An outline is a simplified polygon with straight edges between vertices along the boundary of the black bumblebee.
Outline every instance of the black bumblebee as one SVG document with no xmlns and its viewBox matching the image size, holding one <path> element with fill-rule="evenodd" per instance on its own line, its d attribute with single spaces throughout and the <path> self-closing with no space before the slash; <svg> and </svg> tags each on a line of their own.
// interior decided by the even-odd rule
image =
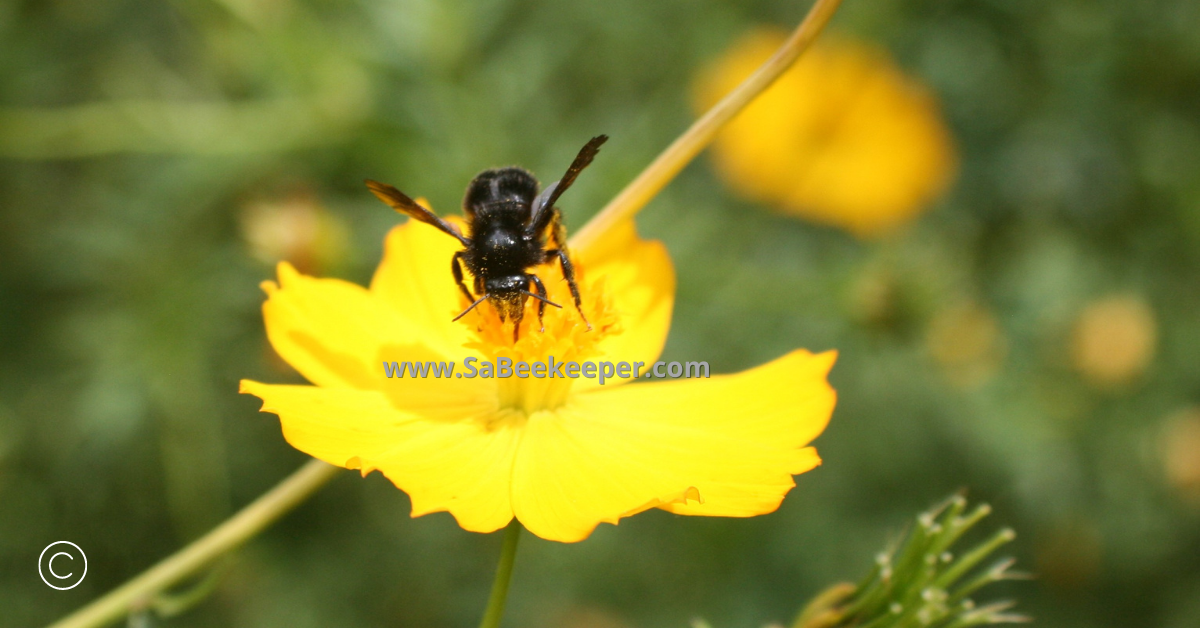
<svg viewBox="0 0 1200 628">
<path fill-rule="evenodd" d="M 538 299 L 538 318 L 541 325 L 545 306 L 563 307 L 548 299 L 545 287 L 539 277 L 527 270 L 543 263 L 559 261 L 578 312 L 590 331 L 591 326 L 581 308 L 581 300 L 572 265 L 566 249 L 566 234 L 555 202 L 573 183 L 580 172 L 591 163 L 608 136 L 601 135 L 591 139 L 580 151 L 562 178 L 539 193 L 539 184 L 531 173 L 519 167 L 508 167 L 483 171 L 470 182 L 462 203 L 470 234 L 464 235 L 453 225 L 417 204 L 409 197 L 392 186 L 367 179 L 366 185 L 381 200 L 396 210 L 412 218 L 436 227 L 461 242 L 464 247 L 451 258 L 451 270 L 456 283 L 471 305 L 453 320 L 458 320 L 485 300 L 490 300 L 502 320 L 512 319 L 514 323 L 514 343 L 517 339 L 527 297 Z M 462 263 L 474 278 L 475 297 L 463 282 Z M 553 248 L 546 248 L 548 238 Z"/>
</svg>

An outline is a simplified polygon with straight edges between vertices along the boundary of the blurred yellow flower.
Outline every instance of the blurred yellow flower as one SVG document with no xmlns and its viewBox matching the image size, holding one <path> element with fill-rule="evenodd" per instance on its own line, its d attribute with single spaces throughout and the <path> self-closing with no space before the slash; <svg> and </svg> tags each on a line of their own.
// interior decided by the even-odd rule
<svg viewBox="0 0 1200 628">
<path fill-rule="evenodd" d="M 316 386 L 272 385 L 243 380 L 242 391 L 262 398 L 264 411 L 279 414 L 286 440 L 298 449 L 337 466 L 381 472 L 411 497 L 413 516 L 448 510 L 467 531 L 488 532 L 503 528 L 514 516 L 530 531 L 546 540 L 581 541 L 598 525 L 656 507 L 680 514 L 743 517 L 773 512 L 794 483 L 792 477 L 821 463 L 810 442 L 825 429 L 836 400 L 825 378 L 836 356 L 799 350 L 740 374 L 654 383 L 626 383 L 618 378 L 602 386 L 594 379 L 386 378 L 381 363 L 395 361 L 462 361 L 467 358 L 536 361 L 604 360 L 653 363 L 661 352 L 669 327 L 675 284 L 674 269 L 662 243 L 639 240 L 632 221 L 626 221 L 574 253 L 584 308 L 595 330 L 588 332 L 573 307 L 547 308 L 543 334 L 532 311 L 525 315 L 519 341 L 513 343 L 511 323 L 501 323 L 491 307 L 479 307 L 458 322 L 450 321 L 467 304 L 450 277 L 450 259 L 458 243 L 432 227 L 411 220 L 388 235 L 385 256 L 368 289 L 339 280 L 305 277 L 284 262 L 278 266 L 279 283 L 265 282 L 264 315 L 268 336 L 278 353 Z M 555 266 L 538 267 L 553 301 L 570 304 L 566 286 Z"/>
<path fill-rule="evenodd" d="M 285 259 L 304 272 L 325 270 L 335 265 L 345 257 L 349 239 L 348 230 L 342 222 L 321 205 L 312 193 L 301 192 L 279 199 L 260 199 L 249 203 L 244 207 L 240 218 L 242 234 L 253 256 L 261 261 L 272 264 Z"/>
<path fill-rule="evenodd" d="M 861 237 L 878 236 L 912 219 L 949 186 L 957 166 L 952 138 L 929 91 L 902 73 L 883 50 L 862 42 L 828 38 L 818 42 L 769 89 L 733 120 L 714 140 L 712 155 L 718 173 L 734 190 L 748 198 L 817 222 L 842 227 Z M 781 31 L 762 29 L 749 33 L 699 75 L 694 100 L 698 111 L 706 110 L 771 56 L 787 35 Z"/>
<path fill-rule="evenodd" d="M 1157 339 L 1157 327 L 1153 311 L 1141 298 L 1131 295 L 1113 295 L 1089 304 L 1080 315 L 1075 326 L 1072 351 L 1073 364 L 1093 385 L 1103 388 L 1127 384 L 1142 374 L 1154 357 Z"/>
<path fill-rule="evenodd" d="M 1200 498 L 1200 407 L 1190 407 L 1179 411 L 1170 416 L 1165 423 L 1161 435 L 1161 448 L 1166 479 L 1187 497 L 1195 500 Z"/>
</svg>

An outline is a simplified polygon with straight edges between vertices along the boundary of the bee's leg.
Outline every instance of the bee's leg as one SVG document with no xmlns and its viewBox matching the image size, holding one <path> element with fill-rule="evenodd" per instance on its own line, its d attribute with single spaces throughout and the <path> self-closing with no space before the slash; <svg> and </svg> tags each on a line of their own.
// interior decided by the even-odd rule
<svg viewBox="0 0 1200 628">
<path fill-rule="evenodd" d="M 548 300 L 548 294 L 544 285 L 538 276 L 530 274 L 526 277 L 535 285 L 538 297 L 538 317 L 540 329 L 539 332 L 544 333 L 545 331 L 543 319 L 544 310 Z"/>
<path fill-rule="evenodd" d="M 524 295 L 519 295 L 518 307 L 516 307 L 512 313 L 512 318 L 514 327 L 513 334 L 513 341 L 515 345 L 519 338 L 520 326 L 524 313 L 524 306 L 526 298 Z"/>
<path fill-rule="evenodd" d="M 567 250 L 567 240 L 566 229 L 563 224 L 561 211 L 558 207 L 553 207 L 549 228 L 549 234 L 555 248 L 563 251 Z"/>
<path fill-rule="evenodd" d="M 544 285 L 538 276 L 531 274 L 526 274 L 525 278 L 527 282 L 532 282 L 535 286 L 537 293 L 533 293 L 526 290 L 520 290 L 524 297 L 530 297 L 535 298 L 538 302 L 538 317 L 540 329 L 540 334 L 545 332 L 543 317 L 546 305 L 550 305 L 554 307 L 561 308 L 562 306 L 548 299 L 548 294 Z"/>
<path fill-rule="evenodd" d="M 581 299 L 575 278 L 573 266 L 566 252 L 567 246 L 566 229 L 562 222 L 562 213 L 557 207 L 553 207 L 549 228 L 549 234 L 555 248 L 545 252 L 544 262 L 552 262 L 557 258 L 561 265 L 564 277 L 568 283 L 576 308 L 589 330 L 593 328 L 581 308 Z"/>
<path fill-rule="evenodd" d="M 562 269 L 563 275 L 567 282 L 577 310 L 590 331 L 592 327 L 586 316 L 582 311 L 580 293 L 575 279 L 573 266 L 565 250 L 560 248 L 545 251 L 544 262 L 552 262 L 556 257 L 560 264 Z"/>
<path fill-rule="evenodd" d="M 459 251 L 454 253 L 451 261 L 452 273 L 457 285 L 469 302 L 475 301 L 475 298 L 467 289 L 463 281 L 463 274 L 461 264 L 461 259 L 463 256 L 463 251 Z M 476 278 L 476 288 L 478 292 L 479 284 L 478 279 Z"/>
</svg>

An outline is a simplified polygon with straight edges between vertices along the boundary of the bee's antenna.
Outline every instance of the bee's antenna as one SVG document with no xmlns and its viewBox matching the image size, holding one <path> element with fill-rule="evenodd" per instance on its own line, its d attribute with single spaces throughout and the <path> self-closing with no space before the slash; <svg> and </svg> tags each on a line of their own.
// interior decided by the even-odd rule
<svg viewBox="0 0 1200 628">
<path fill-rule="evenodd" d="M 546 298 L 534 293 L 524 290 L 519 291 L 527 296 L 535 298 L 547 304 L 561 309 L 562 306 L 551 301 Z"/>
<path fill-rule="evenodd" d="M 486 299 L 488 298 L 489 294 L 485 294 L 480 297 L 461 313 L 454 318 L 452 322 L 456 321 L 460 319 L 472 310 Z"/>
</svg>

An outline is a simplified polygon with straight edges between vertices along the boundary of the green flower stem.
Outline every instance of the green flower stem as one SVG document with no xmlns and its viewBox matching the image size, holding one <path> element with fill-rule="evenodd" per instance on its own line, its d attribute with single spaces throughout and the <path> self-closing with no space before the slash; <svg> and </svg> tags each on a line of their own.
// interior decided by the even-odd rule
<svg viewBox="0 0 1200 628">
<path fill-rule="evenodd" d="M 714 139 L 720 129 L 731 120 L 791 66 L 816 38 L 835 13 L 842 0 L 817 0 L 801 23 L 779 50 L 750 76 L 709 110 L 670 145 L 643 171 L 570 239 L 570 246 L 583 249 L 623 220 L 633 217 Z"/>
<path fill-rule="evenodd" d="M 158 594 L 209 564 L 215 559 L 246 542 L 310 496 L 336 475 L 340 469 L 318 460 L 312 460 L 232 517 L 202 537 L 106 595 L 50 626 L 49 628 L 92 628 L 105 625 L 129 614 L 133 609 L 150 605 Z"/>
<path fill-rule="evenodd" d="M 479 628 L 499 628 L 504 610 L 522 526 L 517 519 L 513 518 L 505 529 L 502 549 L 500 558 L 488 603 Z"/>
<path fill-rule="evenodd" d="M 177 593 L 162 592 L 155 596 L 149 607 L 158 618 L 164 619 L 176 616 L 188 611 L 208 597 L 216 588 L 225 574 L 231 562 L 227 559 L 218 562 L 208 569 L 207 573 L 201 581 L 184 591 Z"/>
</svg>

